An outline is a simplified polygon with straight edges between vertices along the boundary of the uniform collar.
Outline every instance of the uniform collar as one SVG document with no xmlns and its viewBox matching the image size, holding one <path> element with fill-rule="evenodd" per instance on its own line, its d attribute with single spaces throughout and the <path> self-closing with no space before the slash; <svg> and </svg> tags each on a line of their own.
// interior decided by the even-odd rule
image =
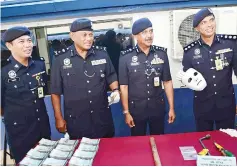
<svg viewBox="0 0 237 167">
<path fill-rule="evenodd" d="M 19 62 L 11 55 L 8 60 L 10 60 L 10 61 L 13 66 L 15 70 L 16 71 L 17 71 L 21 68 L 26 66 L 23 65 Z M 33 63 L 34 65 L 34 62 L 31 57 L 29 58 L 28 59 L 28 67 L 30 67 Z"/>
<path fill-rule="evenodd" d="M 216 33 L 214 37 L 213 43 L 221 43 L 221 41 L 219 37 L 218 35 L 217 37 Z M 206 45 L 206 43 L 202 40 L 201 36 L 198 40 L 198 44 L 201 46 Z"/>
<path fill-rule="evenodd" d="M 140 53 L 144 53 L 137 44 L 135 47 L 135 49 L 138 55 L 139 52 Z M 151 44 L 150 48 L 149 53 L 154 52 L 155 52 L 154 48 Z"/>
<path fill-rule="evenodd" d="M 71 49 L 69 49 L 71 53 L 70 54 L 71 57 L 76 56 L 74 55 L 80 56 L 77 51 L 74 44 L 69 48 Z M 95 52 L 93 48 L 92 47 L 88 50 L 86 58 L 87 57 L 91 55 L 91 54 L 95 54 Z"/>
</svg>

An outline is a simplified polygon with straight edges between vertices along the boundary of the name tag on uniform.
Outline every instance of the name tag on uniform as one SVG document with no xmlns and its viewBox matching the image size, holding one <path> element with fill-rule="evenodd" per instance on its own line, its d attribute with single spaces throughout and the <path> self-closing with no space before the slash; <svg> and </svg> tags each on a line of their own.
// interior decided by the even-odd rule
<svg viewBox="0 0 237 167">
<path fill-rule="evenodd" d="M 157 87 L 161 84 L 160 83 L 159 77 L 154 77 L 154 86 Z"/>
<path fill-rule="evenodd" d="M 221 59 L 216 58 L 215 63 L 216 69 L 217 71 L 222 70 L 223 70 L 223 63 Z"/>
<path fill-rule="evenodd" d="M 44 96 L 44 94 L 43 87 L 39 87 L 38 90 L 38 98 L 43 98 Z"/>
<path fill-rule="evenodd" d="M 95 60 L 91 61 L 92 65 L 94 66 L 95 65 L 106 64 L 106 62 L 107 64 L 106 59 L 102 59 L 98 60 Z"/>
<path fill-rule="evenodd" d="M 229 52 L 232 52 L 233 50 L 229 48 L 225 48 L 227 49 L 222 49 L 217 51 L 215 54 L 221 54 Z"/>
</svg>

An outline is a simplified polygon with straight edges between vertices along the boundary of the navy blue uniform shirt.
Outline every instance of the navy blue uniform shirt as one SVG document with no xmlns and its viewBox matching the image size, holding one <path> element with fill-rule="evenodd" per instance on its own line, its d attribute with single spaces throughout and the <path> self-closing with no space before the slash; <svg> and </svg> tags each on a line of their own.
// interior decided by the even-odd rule
<svg viewBox="0 0 237 167">
<path fill-rule="evenodd" d="M 33 60 L 29 57 L 29 64 L 27 68 L 21 64 L 14 59 L 12 55 L 5 63 L 1 70 L 1 106 L 4 112 L 4 119 L 7 133 L 8 137 L 8 142 L 12 151 L 14 157 L 17 163 L 21 160 L 32 147 L 34 147 L 41 138 L 50 138 L 50 128 L 49 121 L 45 105 L 43 98 L 38 98 L 38 83 L 40 82 L 41 88 L 42 86 L 45 91 L 47 80 L 44 61 L 38 60 Z M 34 75 L 39 73 L 38 77 L 38 81 Z"/>
<path fill-rule="evenodd" d="M 184 71 L 190 68 L 194 68 L 202 74 L 205 79 L 207 83 L 207 87 L 202 91 L 195 91 L 194 101 L 194 105 L 209 100 L 215 104 L 219 108 L 223 108 L 227 107 L 231 105 L 235 106 L 234 94 L 234 90 L 232 80 L 232 71 L 234 70 L 236 76 L 237 73 L 237 36 L 231 35 L 216 35 L 214 39 L 213 44 L 210 46 L 204 43 L 204 42 L 201 38 L 198 40 L 193 42 L 184 48 L 184 54 L 183 61 Z M 207 109 L 199 107 L 203 107 L 207 108 L 213 106 L 209 104 L 204 105 L 206 106 L 201 105 L 197 106 L 194 110 L 198 116 Z M 233 115 L 232 110 L 230 114 L 230 112 L 226 111 L 225 114 L 217 113 L 210 113 L 212 117 L 223 118 L 229 114 Z M 216 60 L 222 63 L 221 68 L 216 66 Z"/>
<path fill-rule="evenodd" d="M 121 53 L 119 67 L 119 81 L 120 85 L 128 85 L 128 89 L 129 107 L 131 112 L 133 116 L 144 117 L 149 114 L 143 113 L 145 112 L 141 110 L 146 110 L 146 108 L 154 108 L 155 112 L 158 113 L 157 102 L 164 103 L 164 98 L 163 100 L 164 92 L 162 86 L 162 81 L 167 81 L 171 80 L 171 75 L 170 73 L 168 57 L 165 48 L 156 46 L 151 46 L 148 56 L 140 50 L 138 46 L 134 48 Z M 133 109 L 131 109 L 134 104 L 136 109 L 140 108 L 140 112 L 133 113 Z M 161 112 L 164 113 L 164 111 Z"/>
<path fill-rule="evenodd" d="M 78 55 L 74 45 L 72 45 L 67 52 L 62 54 L 57 57 L 53 63 L 51 74 L 51 94 L 64 94 L 65 110 L 65 119 L 67 122 L 67 129 L 71 138 L 77 138 L 86 137 L 97 138 L 105 136 L 108 131 L 108 129 L 113 130 L 113 123 L 112 116 L 110 110 L 108 106 L 107 91 L 107 85 L 109 85 L 115 81 L 117 81 L 117 76 L 113 66 L 106 51 L 101 47 L 93 47 L 89 50 L 85 59 Z"/>
</svg>

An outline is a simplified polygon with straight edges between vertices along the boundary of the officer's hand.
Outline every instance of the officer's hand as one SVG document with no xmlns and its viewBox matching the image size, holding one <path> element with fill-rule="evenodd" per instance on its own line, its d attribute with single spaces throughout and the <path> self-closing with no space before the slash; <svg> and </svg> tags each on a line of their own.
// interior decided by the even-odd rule
<svg viewBox="0 0 237 167">
<path fill-rule="evenodd" d="M 126 113 L 125 116 L 125 123 L 131 128 L 135 126 L 134 121 L 130 113 Z"/>
<path fill-rule="evenodd" d="M 62 118 L 60 119 L 56 119 L 56 124 L 55 122 L 57 130 L 62 133 L 65 133 L 67 130 L 66 125 L 66 121 Z"/>
<path fill-rule="evenodd" d="M 110 96 L 108 98 L 109 105 L 116 103 L 118 103 L 120 100 L 120 95 L 119 91 L 116 91 L 112 92 Z"/>
<path fill-rule="evenodd" d="M 168 114 L 169 116 L 168 122 L 169 124 L 174 122 L 176 115 L 175 117 L 175 113 L 173 109 L 170 109 Z"/>
</svg>

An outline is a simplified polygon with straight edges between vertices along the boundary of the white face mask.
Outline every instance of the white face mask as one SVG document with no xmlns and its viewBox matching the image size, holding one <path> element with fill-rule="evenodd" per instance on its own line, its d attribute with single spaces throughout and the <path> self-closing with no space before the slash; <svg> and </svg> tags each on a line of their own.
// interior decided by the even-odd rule
<svg viewBox="0 0 237 167">
<path fill-rule="evenodd" d="M 183 72 L 183 71 L 179 73 L 181 82 L 189 88 L 196 91 L 202 91 L 207 85 L 207 84 L 204 78 L 201 73 L 192 68 L 189 69 L 185 72 Z"/>
</svg>

